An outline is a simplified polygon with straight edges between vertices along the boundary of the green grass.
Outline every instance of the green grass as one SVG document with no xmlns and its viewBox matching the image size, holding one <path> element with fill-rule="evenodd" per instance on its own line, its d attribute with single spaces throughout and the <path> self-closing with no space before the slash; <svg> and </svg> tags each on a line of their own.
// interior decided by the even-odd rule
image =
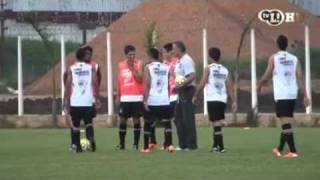
<svg viewBox="0 0 320 180">
<path fill-rule="evenodd" d="M 221 180 L 234 179 L 240 180 L 257 179 L 265 180 L 276 179 L 288 179 L 292 180 L 301 179 L 315 180 L 320 178 L 320 148 L 319 137 L 320 129 L 310 128 L 295 128 L 296 142 L 299 152 L 299 157 L 295 159 L 289 159 L 277 158 L 271 154 L 271 149 L 278 144 L 279 130 L 274 128 L 245 130 L 238 128 L 228 128 L 224 130 L 227 153 L 223 154 L 211 153 L 209 151 L 211 144 L 211 128 L 198 128 L 199 150 L 190 152 L 180 152 L 170 153 L 155 151 L 150 154 L 142 154 L 131 149 L 132 139 L 132 130 L 127 135 L 127 151 L 115 151 L 114 147 L 117 143 L 117 129 L 97 129 L 96 134 L 98 149 L 96 153 L 88 153 L 76 154 L 68 152 L 69 134 L 68 129 L 34 129 L 22 130 L 0 129 L 0 136 L 1 141 L 0 150 L 0 180 L 38 180 L 42 179 L 51 180 L 73 180 L 119 179 L 124 180 L 128 179 L 145 180 L 180 180 L 197 179 L 202 180 L 217 179 Z M 158 130 L 158 141 L 162 142 L 162 130 Z"/>
</svg>

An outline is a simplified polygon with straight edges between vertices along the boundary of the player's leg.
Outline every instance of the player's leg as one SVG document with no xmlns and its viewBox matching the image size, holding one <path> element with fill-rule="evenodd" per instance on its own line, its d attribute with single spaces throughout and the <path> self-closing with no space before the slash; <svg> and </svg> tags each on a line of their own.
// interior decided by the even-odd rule
<svg viewBox="0 0 320 180">
<path fill-rule="evenodd" d="M 278 148 L 272 150 L 275 155 L 280 156 L 286 142 L 288 144 L 290 151 L 285 157 L 288 156 L 292 157 L 291 156 L 295 157 L 297 156 L 296 151 L 292 126 L 291 123 L 293 119 L 293 115 L 295 104 L 295 100 L 281 100 L 276 102 L 276 112 L 277 116 L 280 120 L 282 125 L 282 130 L 280 138 L 280 142 Z"/>
<path fill-rule="evenodd" d="M 75 149 L 72 150 L 75 150 L 77 152 L 82 152 L 80 141 L 80 128 L 81 114 L 82 112 L 78 109 L 80 108 L 74 107 L 70 107 L 70 113 L 73 126 L 72 129 L 72 139 L 75 146 Z"/>
<path fill-rule="evenodd" d="M 156 121 L 155 121 L 151 124 L 150 137 L 149 148 L 153 149 L 156 148 L 157 144 L 156 137 Z"/>
<path fill-rule="evenodd" d="M 152 118 L 150 112 L 151 111 L 144 110 L 143 114 L 144 124 L 144 144 L 142 152 L 147 153 L 151 152 L 150 151 L 149 144 L 150 140 L 151 128 L 151 124 L 153 123 Z"/>
<path fill-rule="evenodd" d="M 141 130 L 141 123 L 140 119 L 143 113 L 143 103 L 141 102 L 134 102 L 136 103 L 131 103 L 132 113 L 133 124 L 134 138 L 133 149 L 134 147 L 137 151 L 139 149 L 139 145 Z"/>
<path fill-rule="evenodd" d="M 164 126 L 164 140 L 165 138 L 164 145 L 164 149 L 165 149 L 169 152 L 175 151 L 174 150 L 172 139 L 172 125 L 171 120 L 173 117 L 173 113 L 172 106 L 170 105 L 167 106 L 161 106 L 159 109 L 159 116 L 161 117 L 163 126 Z"/>
<path fill-rule="evenodd" d="M 94 134 L 93 121 L 93 117 L 95 117 L 95 111 L 94 107 L 89 107 L 85 109 L 86 111 L 85 117 L 84 120 L 86 131 L 86 138 L 90 141 L 91 151 L 94 152 L 96 151 L 96 143 Z"/>
<path fill-rule="evenodd" d="M 207 103 L 209 115 L 209 119 L 212 123 L 213 129 L 213 142 L 212 151 L 221 152 L 225 152 L 223 137 L 222 126 L 223 128 L 223 122 L 225 118 L 225 112 L 226 104 L 222 102 L 212 101 L 214 102 L 209 102 Z"/>
<path fill-rule="evenodd" d="M 118 144 L 117 149 L 122 150 L 126 149 L 125 148 L 125 139 L 127 132 L 127 121 L 129 114 L 130 108 L 129 110 L 128 103 L 126 102 L 122 102 L 120 103 L 119 112 L 119 146 Z"/>
</svg>

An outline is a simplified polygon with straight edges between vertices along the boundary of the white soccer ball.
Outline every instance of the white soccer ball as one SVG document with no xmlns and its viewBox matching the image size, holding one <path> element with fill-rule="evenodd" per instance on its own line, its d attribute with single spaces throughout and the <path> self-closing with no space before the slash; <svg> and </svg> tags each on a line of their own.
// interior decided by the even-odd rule
<svg viewBox="0 0 320 180">
<path fill-rule="evenodd" d="M 176 76 L 175 81 L 175 83 L 179 85 L 183 84 L 186 80 L 187 79 L 183 76 L 179 75 L 180 76 Z"/>
<path fill-rule="evenodd" d="M 84 138 L 83 137 L 80 141 L 81 147 L 83 151 L 88 151 L 90 148 L 90 143 L 88 139 Z"/>
</svg>

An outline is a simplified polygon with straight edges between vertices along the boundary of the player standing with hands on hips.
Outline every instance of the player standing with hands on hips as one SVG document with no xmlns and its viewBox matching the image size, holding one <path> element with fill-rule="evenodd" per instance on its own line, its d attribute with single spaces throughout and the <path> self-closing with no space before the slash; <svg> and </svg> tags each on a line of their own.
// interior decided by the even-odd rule
<svg viewBox="0 0 320 180">
<path fill-rule="evenodd" d="M 224 125 L 225 115 L 225 111 L 229 94 L 231 102 L 231 108 L 234 113 L 237 109 L 237 105 L 234 98 L 233 87 L 233 83 L 229 74 L 229 70 L 219 63 L 221 53 L 218 48 L 213 47 L 209 49 L 208 53 L 210 58 L 213 60 L 213 63 L 209 65 L 205 68 L 204 73 L 193 98 L 193 103 L 195 103 L 198 96 L 205 86 L 206 86 L 207 105 L 208 109 L 209 119 L 212 123 L 213 129 L 213 143 L 211 151 L 216 152 L 224 153 L 225 151 L 223 139 L 223 135 L 222 128 Z"/>
<path fill-rule="evenodd" d="M 286 51 L 288 44 L 288 40 L 286 36 L 280 35 L 277 39 L 277 45 L 280 50 L 269 58 L 267 68 L 258 85 L 258 92 L 260 92 L 262 85 L 266 84 L 272 76 L 273 82 L 273 87 L 275 104 L 276 114 L 277 118 L 279 118 L 282 124 L 282 131 L 280 137 L 280 143 L 278 147 L 273 149 L 271 152 L 280 157 L 286 142 L 289 147 L 290 151 L 282 157 L 291 158 L 298 157 L 294 141 L 293 129 L 291 124 L 293 120 L 293 115 L 296 101 L 298 93 L 297 81 L 299 85 L 304 98 L 304 103 L 305 107 L 309 106 L 310 102 L 309 98 L 308 98 L 304 84 L 304 79 L 302 69 L 300 64 L 296 56 Z"/>
</svg>

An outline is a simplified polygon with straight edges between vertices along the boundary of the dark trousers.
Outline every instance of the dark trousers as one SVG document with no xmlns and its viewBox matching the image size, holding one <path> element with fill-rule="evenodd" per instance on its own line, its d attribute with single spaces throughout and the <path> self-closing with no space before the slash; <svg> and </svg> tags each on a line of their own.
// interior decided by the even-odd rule
<svg viewBox="0 0 320 180">
<path fill-rule="evenodd" d="M 175 114 L 175 120 L 177 131 L 179 144 L 180 148 L 184 149 L 188 148 L 189 149 L 197 149 L 197 137 L 195 121 L 195 107 L 193 103 L 192 102 L 192 98 L 194 94 L 195 90 L 195 87 L 194 87 L 189 86 L 179 90 L 179 98 L 176 105 Z"/>
</svg>

